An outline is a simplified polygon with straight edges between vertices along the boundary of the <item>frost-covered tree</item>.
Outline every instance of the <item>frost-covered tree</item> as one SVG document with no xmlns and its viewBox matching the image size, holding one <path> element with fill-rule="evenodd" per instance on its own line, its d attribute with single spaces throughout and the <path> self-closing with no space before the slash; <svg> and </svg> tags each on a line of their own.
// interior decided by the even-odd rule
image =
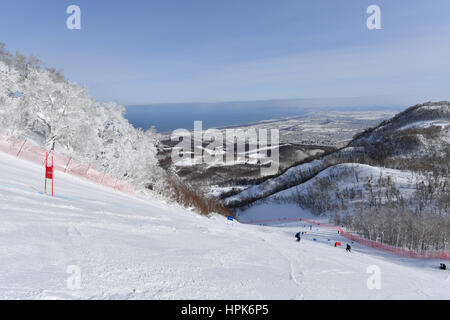
<svg viewBox="0 0 450 320">
<path fill-rule="evenodd" d="M 143 131 L 132 126 L 124 117 L 125 108 L 114 103 L 100 103 L 91 97 L 87 89 L 65 79 L 59 72 L 52 68 L 44 68 L 42 62 L 34 56 L 26 57 L 18 52 L 14 55 L 6 51 L 3 44 L 0 45 L 0 129 L 10 135 L 29 137 L 49 150 L 54 150 L 88 164 L 111 175 L 134 184 L 138 187 L 155 186 L 162 173 L 157 163 L 156 154 L 157 135 L 153 130 Z"/>
<path fill-rule="evenodd" d="M 19 102 L 17 95 L 19 88 L 18 86 L 19 74 L 16 70 L 12 68 L 2 61 L 0 61 L 0 124 L 2 128 L 6 129 L 8 134 L 14 134 L 19 128 L 20 115 Z"/>
</svg>

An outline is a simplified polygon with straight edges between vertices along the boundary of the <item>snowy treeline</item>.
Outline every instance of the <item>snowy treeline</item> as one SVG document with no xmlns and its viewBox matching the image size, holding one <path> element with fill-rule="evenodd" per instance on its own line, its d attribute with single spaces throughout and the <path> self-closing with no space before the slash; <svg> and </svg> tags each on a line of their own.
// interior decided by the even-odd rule
<svg viewBox="0 0 450 320">
<path fill-rule="evenodd" d="M 383 174 L 381 169 L 378 177 L 367 173 L 369 166 L 353 165 L 337 166 L 328 170 L 326 175 L 318 176 L 303 187 L 299 187 L 287 197 L 277 197 L 274 201 L 285 202 L 293 202 L 317 215 L 328 212 L 332 213 L 332 220 L 337 225 L 343 225 L 367 239 L 372 240 L 399 247 L 403 247 L 414 250 L 447 250 L 450 246 L 450 219 L 448 215 L 450 208 L 450 194 L 448 178 L 430 174 L 425 176 L 415 172 L 398 172 L 394 170 L 385 169 L 390 174 Z"/>
<path fill-rule="evenodd" d="M 448 250 L 450 247 L 450 220 L 447 215 L 440 214 L 430 211 L 414 211 L 405 207 L 383 207 L 369 209 L 356 213 L 354 216 L 346 215 L 342 218 L 338 213 L 334 217 L 335 224 L 341 224 L 354 231 L 365 238 L 371 240 L 375 240 L 382 243 L 418 251 L 423 250 Z"/>
<path fill-rule="evenodd" d="M 157 165 L 156 154 L 156 133 L 152 130 L 144 132 L 133 127 L 124 117 L 125 108 L 114 103 L 101 103 L 92 98 L 87 89 L 65 79 L 59 72 L 52 68 L 46 68 L 40 60 L 33 56 L 27 57 L 19 53 L 13 54 L 5 50 L 4 44 L 0 44 L 0 129 L 10 136 L 19 137 L 27 137 L 40 145 L 90 165 L 97 169 L 131 183 L 138 187 L 144 187 L 158 182 L 161 171 Z"/>
<path fill-rule="evenodd" d="M 431 174 L 425 175 L 416 172 L 406 171 L 397 171 L 390 169 L 384 169 L 389 173 L 384 175 L 381 168 L 346 164 L 333 167 L 319 175 L 305 184 L 298 187 L 286 196 L 275 196 L 274 199 L 280 202 L 296 203 L 301 207 L 310 209 L 313 214 L 318 215 L 328 212 L 344 212 L 349 210 L 353 212 L 388 206 L 407 207 L 418 212 L 428 211 L 443 215 L 450 211 L 450 201 L 449 178 Z M 373 172 L 369 171 L 364 173 L 364 168 L 371 168 Z M 375 171 L 379 171 L 378 176 L 372 176 Z M 409 183 L 403 180 L 410 180 Z M 396 181 L 398 179 L 403 182 Z"/>
</svg>

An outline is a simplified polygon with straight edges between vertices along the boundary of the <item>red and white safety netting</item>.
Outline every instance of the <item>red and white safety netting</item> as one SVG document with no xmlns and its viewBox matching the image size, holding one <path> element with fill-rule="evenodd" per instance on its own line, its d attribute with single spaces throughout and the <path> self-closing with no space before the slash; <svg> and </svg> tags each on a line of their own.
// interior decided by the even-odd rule
<svg viewBox="0 0 450 320">
<path fill-rule="evenodd" d="M 311 224 L 317 225 L 323 227 L 332 229 L 339 230 L 340 235 L 355 242 L 374 248 L 389 252 L 395 254 L 407 257 L 427 259 L 439 259 L 450 260 L 450 252 L 442 250 L 426 251 L 427 250 L 419 251 L 415 251 L 407 249 L 392 246 L 388 245 L 372 240 L 365 239 L 348 232 L 345 232 L 342 228 L 324 223 L 318 222 L 312 220 L 301 218 L 281 218 L 277 219 L 255 220 L 243 222 L 245 223 L 256 224 L 269 224 L 269 223 L 302 221 Z"/>
<path fill-rule="evenodd" d="M 51 152 L 50 153 L 54 159 L 54 170 L 77 176 L 128 194 L 133 194 L 135 189 L 132 185 L 117 178 L 112 177 L 105 173 L 94 170 L 91 166 L 79 163 L 70 158 Z M 46 150 L 40 147 L 27 142 L 27 140 L 22 140 L 10 137 L 1 132 L 0 133 L 0 151 L 37 164 L 44 166 L 46 157 Z"/>
</svg>

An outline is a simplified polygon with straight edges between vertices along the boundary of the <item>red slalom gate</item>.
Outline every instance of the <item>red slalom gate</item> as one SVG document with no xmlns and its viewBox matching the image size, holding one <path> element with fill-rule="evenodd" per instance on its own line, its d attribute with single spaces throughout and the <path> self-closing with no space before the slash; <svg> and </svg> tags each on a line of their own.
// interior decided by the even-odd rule
<svg viewBox="0 0 450 320">
<path fill-rule="evenodd" d="M 302 218 L 280 218 L 276 219 L 256 220 L 244 222 L 244 223 L 249 224 L 261 224 L 275 222 L 286 222 L 303 221 L 312 224 L 336 230 L 338 230 L 340 235 L 346 238 L 364 245 L 398 255 L 408 257 L 414 258 L 429 259 L 437 259 L 450 260 L 450 251 L 423 251 L 417 252 L 412 250 L 406 249 L 401 248 L 388 245 L 372 240 L 365 239 L 354 235 L 348 232 L 344 232 L 341 228 L 332 225 L 311 220 Z"/>
<path fill-rule="evenodd" d="M 54 164 L 53 163 L 53 155 L 51 158 L 51 166 L 48 165 L 48 156 L 49 158 L 48 152 L 46 152 L 45 171 L 45 194 L 47 194 L 47 179 L 51 180 L 52 198 L 53 196 L 53 182 L 54 178 L 53 171 Z"/>
</svg>

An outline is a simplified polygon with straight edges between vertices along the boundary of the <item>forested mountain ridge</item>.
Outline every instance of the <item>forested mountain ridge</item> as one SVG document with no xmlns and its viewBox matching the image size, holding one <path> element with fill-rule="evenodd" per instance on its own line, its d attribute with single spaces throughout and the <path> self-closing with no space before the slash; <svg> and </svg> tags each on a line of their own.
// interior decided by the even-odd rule
<svg viewBox="0 0 450 320">
<path fill-rule="evenodd" d="M 331 154 L 324 156 L 309 163 L 305 163 L 292 168 L 281 175 L 249 188 L 236 195 L 225 199 L 224 203 L 232 207 L 240 207 L 272 195 L 305 182 L 312 178 L 322 171 L 334 165 L 345 163 L 357 163 L 413 171 L 426 174 L 432 173 L 448 179 L 450 154 L 449 139 L 450 122 L 449 113 L 450 102 L 442 102 L 434 103 L 430 102 L 424 104 L 413 106 L 375 127 L 368 129 L 355 137 L 346 147 Z"/>
<path fill-rule="evenodd" d="M 450 146 L 450 102 L 429 102 L 411 107 L 387 121 L 382 122 L 379 126 L 365 131 L 355 137 L 349 145 L 358 150 L 358 154 L 363 157 L 362 162 L 373 162 L 377 165 L 400 169 L 416 170 L 427 170 L 436 171 L 437 174 L 448 175 L 449 170 Z"/>
</svg>

